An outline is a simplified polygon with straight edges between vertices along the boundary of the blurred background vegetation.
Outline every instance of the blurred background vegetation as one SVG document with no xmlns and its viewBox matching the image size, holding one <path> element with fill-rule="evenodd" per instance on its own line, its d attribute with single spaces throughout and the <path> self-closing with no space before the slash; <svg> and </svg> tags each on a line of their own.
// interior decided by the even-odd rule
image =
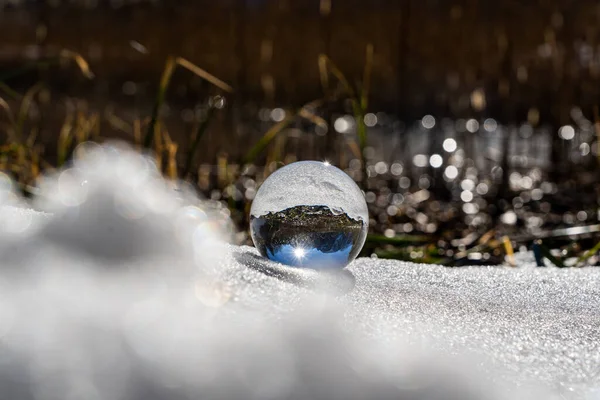
<svg viewBox="0 0 600 400">
<path fill-rule="evenodd" d="M 119 138 L 156 152 L 157 163 L 168 177 L 185 179 L 229 214 L 239 227 L 234 240 L 247 244 L 247 214 L 256 190 L 265 177 L 280 166 L 301 159 L 327 160 L 348 172 L 364 190 L 371 214 L 371 233 L 362 254 L 452 265 L 508 262 L 517 249 L 533 249 L 539 265 L 578 266 L 597 263 L 599 154 L 600 3 L 589 0 L 418 0 L 108 0 L 0 0 L 0 168 L 18 182 L 25 195 L 36 194 L 35 181 L 43 172 L 65 164 L 78 142 Z"/>
</svg>

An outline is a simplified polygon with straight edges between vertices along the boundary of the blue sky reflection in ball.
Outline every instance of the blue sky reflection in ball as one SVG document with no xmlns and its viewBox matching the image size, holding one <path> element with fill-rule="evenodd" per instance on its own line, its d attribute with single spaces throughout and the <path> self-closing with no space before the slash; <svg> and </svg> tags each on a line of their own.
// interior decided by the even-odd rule
<svg viewBox="0 0 600 400">
<path fill-rule="evenodd" d="M 326 162 L 310 161 L 300 161 L 288 165 L 278 170 L 268 177 L 259 189 L 252 204 L 250 215 L 250 230 L 253 242 L 261 254 L 270 259 L 290 266 L 317 269 L 341 269 L 348 265 L 358 254 L 364 245 L 368 228 L 368 209 L 363 193 L 352 179 L 341 170 Z"/>
</svg>

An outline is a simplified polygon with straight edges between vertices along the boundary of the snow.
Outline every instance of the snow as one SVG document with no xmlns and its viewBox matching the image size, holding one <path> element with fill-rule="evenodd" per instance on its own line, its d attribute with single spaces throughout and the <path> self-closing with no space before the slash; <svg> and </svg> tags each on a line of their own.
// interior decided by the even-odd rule
<svg viewBox="0 0 600 400">
<path fill-rule="evenodd" d="M 288 165 L 275 171 L 260 187 L 251 208 L 251 214 L 255 216 L 261 216 L 271 212 L 278 212 L 298 205 L 317 206 L 325 206 L 335 213 L 343 212 L 352 218 L 361 220 L 368 223 L 368 211 L 364 196 L 359 188 L 353 180 L 341 170 L 327 163 L 312 161 L 300 161 Z"/>
<path fill-rule="evenodd" d="M 571 269 L 535 268 L 531 254 L 519 254 L 519 268 L 497 267 L 448 268 L 365 258 L 358 259 L 343 271 L 325 272 L 289 268 L 260 257 L 254 248 L 225 245 L 227 226 L 220 215 L 190 193 L 176 192 L 158 177 L 151 163 L 118 146 L 98 149 L 53 177 L 47 177 L 35 206 L 53 214 L 35 212 L 22 200 L 5 202 L 0 215 L 0 399 L 188 399 L 207 398 L 250 399 L 600 399 L 600 271 L 593 268 Z M 0 193 L 2 199 L 15 198 Z"/>
</svg>

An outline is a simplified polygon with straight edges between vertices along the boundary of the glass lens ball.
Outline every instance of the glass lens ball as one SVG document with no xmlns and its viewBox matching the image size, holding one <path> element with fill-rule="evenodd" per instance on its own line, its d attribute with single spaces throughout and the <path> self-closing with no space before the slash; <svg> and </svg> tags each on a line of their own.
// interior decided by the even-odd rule
<svg viewBox="0 0 600 400">
<path fill-rule="evenodd" d="M 341 170 L 327 163 L 314 161 L 302 161 L 290 164 L 278 170 L 268 177 L 259 189 L 252 204 L 250 215 L 250 228 L 252 240 L 261 254 L 270 259 L 290 266 L 317 269 L 341 269 L 348 265 L 358 254 L 364 245 L 368 228 L 368 209 L 363 193 L 352 179 Z"/>
</svg>

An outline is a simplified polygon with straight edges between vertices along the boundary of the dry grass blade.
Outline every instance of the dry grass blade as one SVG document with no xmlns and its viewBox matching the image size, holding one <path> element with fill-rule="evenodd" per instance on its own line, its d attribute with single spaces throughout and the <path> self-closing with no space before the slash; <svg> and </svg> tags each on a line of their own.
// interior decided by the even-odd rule
<svg viewBox="0 0 600 400">
<path fill-rule="evenodd" d="M 16 129 L 17 131 L 17 124 L 14 118 L 13 112 L 9 104 L 0 96 L 0 108 L 4 109 L 10 123 L 10 126 L 7 127 L 8 138 L 10 142 L 17 142 Z"/>
<path fill-rule="evenodd" d="M 170 137 L 169 133 L 165 130 L 163 134 L 164 136 L 165 149 L 167 156 L 166 175 L 172 180 L 177 179 L 177 161 L 176 157 L 178 149 L 177 145 Z"/>
<path fill-rule="evenodd" d="M 92 138 L 99 136 L 101 130 L 100 123 L 101 125 L 100 117 L 98 113 L 94 113 L 91 119 L 90 124 L 90 128 L 89 137 Z"/>
<path fill-rule="evenodd" d="M 33 146 L 34 148 L 37 137 L 38 133 L 39 133 L 37 128 L 35 128 L 31 130 L 31 131 L 25 142 L 25 145 L 28 147 L 33 149 Z"/>
<path fill-rule="evenodd" d="M 142 139 L 141 140 L 142 132 L 141 134 L 142 127 L 142 123 L 139 118 L 136 118 L 133 122 L 133 136 L 134 144 L 138 146 L 142 144 L 141 143 Z"/>
<path fill-rule="evenodd" d="M 78 53 L 67 49 L 63 49 L 60 53 L 61 58 L 66 58 L 75 61 L 84 76 L 89 79 L 93 79 L 94 75 L 89 66 L 89 63 Z"/>
<path fill-rule="evenodd" d="M 36 179 L 39 176 L 40 172 L 39 159 L 39 155 L 35 148 L 29 147 L 31 149 L 30 156 L 31 160 L 30 165 L 30 174 L 32 179 Z"/>
<path fill-rule="evenodd" d="M 90 68 L 88 63 L 83 56 L 76 52 L 66 49 L 62 49 L 57 56 L 36 60 L 27 64 L 16 70 L 10 71 L 0 74 L 0 83 L 27 73 L 32 70 L 38 69 L 42 67 L 46 68 L 52 66 L 59 64 L 65 60 L 71 60 L 75 62 L 84 76 L 89 79 L 93 78 L 94 75 Z M 18 98 L 20 97 L 17 93 L 11 90 L 13 89 L 8 88 L 10 92 Z M 7 87 L 4 83 L 2 89 L 6 90 Z"/>
<path fill-rule="evenodd" d="M 320 117 L 314 114 L 314 111 L 320 107 L 325 103 L 324 99 L 317 99 L 319 100 L 314 100 L 302 106 L 298 112 L 298 115 L 310 121 L 312 121 L 316 124 L 323 124 L 327 125 L 326 121 Z"/>
<path fill-rule="evenodd" d="M 491 229 L 485 233 L 479 238 L 478 243 L 480 245 L 486 244 L 490 242 L 494 237 L 496 233 L 496 231 L 495 229 Z"/>
<path fill-rule="evenodd" d="M 163 158 L 164 154 L 163 153 L 165 149 L 163 142 L 163 136 L 161 133 L 161 129 L 160 125 L 161 124 L 157 125 L 157 132 L 156 139 L 154 145 L 154 152 L 157 168 L 159 171 L 163 171 Z"/>
<path fill-rule="evenodd" d="M 319 67 L 324 66 L 325 75 L 329 72 L 337 78 L 342 85 L 346 91 L 348 96 L 352 98 L 353 101 L 356 101 L 355 91 L 352 87 L 349 82 L 341 71 L 326 54 L 320 54 L 319 57 Z"/>
<path fill-rule="evenodd" d="M 323 99 L 317 99 L 305 104 L 302 108 L 309 109 L 315 109 L 321 106 L 325 103 L 325 100 Z"/>
<path fill-rule="evenodd" d="M 88 117 L 82 113 L 78 114 L 77 129 L 75 132 L 77 143 L 82 143 L 89 140 L 91 136 L 94 129 L 98 122 L 98 115 L 95 113 L 93 113 Z"/>
<path fill-rule="evenodd" d="M 231 93 L 234 91 L 232 87 L 208 72 L 187 60 L 183 58 L 179 57 L 176 59 L 176 63 L 185 68 L 219 88 L 224 91 Z"/>
<path fill-rule="evenodd" d="M 321 54 L 318 58 L 318 62 L 321 84 L 324 93 L 328 93 L 329 87 L 329 76 L 327 68 L 327 57 Z"/>
<path fill-rule="evenodd" d="M 511 242 L 508 236 L 503 236 L 502 240 L 507 258 L 507 260 L 510 266 L 515 267 L 516 265 L 515 259 L 514 256 L 514 250 Z"/>
<path fill-rule="evenodd" d="M 121 131 L 128 134 L 132 134 L 132 129 L 127 122 L 119 117 L 113 112 L 112 108 L 109 107 L 105 110 L 104 117 L 112 127 Z"/>
<path fill-rule="evenodd" d="M 304 108 L 302 108 L 298 113 L 299 116 L 306 119 L 310 121 L 316 125 L 323 126 L 327 126 L 327 122 L 322 118 L 309 111 L 308 109 Z"/>
<path fill-rule="evenodd" d="M 228 155 L 225 153 L 220 153 L 217 157 L 217 177 L 218 187 L 222 189 L 228 185 L 229 181 L 229 172 L 228 174 L 229 168 Z"/>
<path fill-rule="evenodd" d="M 361 152 L 360 148 L 356 142 L 351 140 L 347 140 L 348 147 L 349 147 L 354 157 L 355 158 L 361 160 L 362 158 Z"/>
<path fill-rule="evenodd" d="M 167 175 L 172 181 L 176 180 L 178 176 L 177 172 L 177 156 L 178 146 L 176 143 L 172 143 L 167 147 L 168 159 L 167 171 Z"/>
<path fill-rule="evenodd" d="M 12 110 L 9 104 L 1 97 L 0 98 L 0 108 L 4 109 L 8 117 L 11 124 L 15 125 L 15 122 Z"/>
</svg>

